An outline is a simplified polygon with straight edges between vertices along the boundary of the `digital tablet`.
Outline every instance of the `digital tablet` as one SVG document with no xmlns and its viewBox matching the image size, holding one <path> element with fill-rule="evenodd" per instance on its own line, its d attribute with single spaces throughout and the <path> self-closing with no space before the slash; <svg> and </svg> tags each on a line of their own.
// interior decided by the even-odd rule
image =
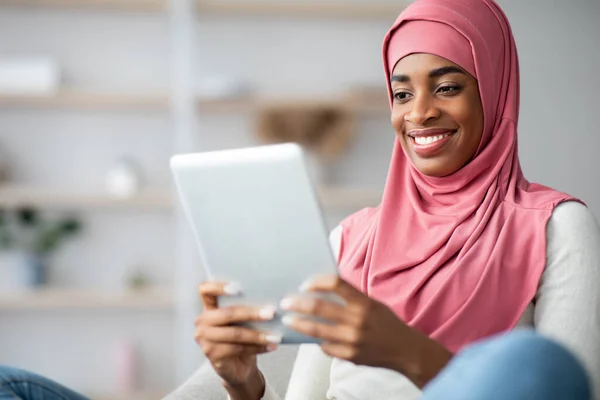
<svg viewBox="0 0 600 400">
<path fill-rule="evenodd" d="M 337 273 L 336 263 L 329 244 L 328 235 L 317 196 L 307 172 L 303 149 L 298 145 L 290 143 L 201 153 L 176 155 L 171 158 L 170 165 L 183 208 L 193 230 L 208 279 L 238 283 L 243 291 L 240 296 L 220 298 L 220 305 L 278 306 L 281 299 L 288 295 L 297 294 L 301 285 L 316 275 Z M 284 343 L 317 343 L 316 339 L 302 335 L 285 327 L 281 322 L 282 313 L 280 309 L 273 321 L 250 324 L 253 328 L 281 335 Z"/>
</svg>

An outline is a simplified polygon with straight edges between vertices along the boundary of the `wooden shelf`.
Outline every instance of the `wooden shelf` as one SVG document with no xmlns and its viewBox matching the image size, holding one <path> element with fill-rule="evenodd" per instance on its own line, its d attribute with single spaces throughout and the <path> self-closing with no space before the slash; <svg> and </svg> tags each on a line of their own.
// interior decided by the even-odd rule
<svg viewBox="0 0 600 400">
<path fill-rule="evenodd" d="M 377 206 L 380 202 L 382 197 L 383 189 L 372 188 L 348 187 L 324 187 L 318 190 L 318 195 L 324 209 L 357 209 L 365 207 L 370 207 Z"/>
<path fill-rule="evenodd" d="M 0 186 L 0 206 L 10 208 L 25 205 L 34 206 L 42 208 L 63 209 L 133 209 L 168 211 L 172 208 L 172 197 L 170 192 L 166 190 L 162 191 L 147 192 L 143 192 L 138 195 L 128 198 L 117 198 L 102 194 L 71 193 L 64 191 L 38 189 L 25 187 L 20 187 Z"/>
<path fill-rule="evenodd" d="M 177 204 L 170 192 L 166 191 L 162 192 L 158 191 L 142 193 L 130 198 L 123 199 L 102 195 L 71 193 L 64 191 L 53 191 L 22 187 L 0 187 L 0 207 L 11 208 L 26 205 L 49 209 L 131 209 L 170 212 Z M 381 199 L 382 189 L 370 188 L 335 186 L 327 186 L 317 190 L 324 208 L 330 209 L 341 208 L 355 208 L 378 205 Z"/>
<path fill-rule="evenodd" d="M 275 0 L 267 1 L 237 0 L 197 0 L 197 9 L 199 14 L 204 15 L 220 14 L 225 15 L 237 14 L 242 15 L 251 15 L 321 17 L 347 19 L 381 19 L 393 21 L 410 2 L 406 0 L 394 3 L 371 1 L 367 2 L 347 1 L 321 1 L 311 0 L 279 1 Z"/>
<path fill-rule="evenodd" d="M 133 111 L 145 111 L 168 110 L 169 106 L 169 99 L 167 95 L 139 94 L 99 93 L 68 90 L 61 90 L 57 94 L 49 95 L 14 95 L 0 94 L 0 108 L 42 108 L 65 109 L 103 109 Z"/>
<path fill-rule="evenodd" d="M 47 7 L 71 9 L 103 9 L 127 11 L 165 11 L 168 7 L 168 0 L 0 0 L 0 7 Z"/>
<path fill-rule="evenodd" d="M 228 113 L 232 112 L 245 113 L 254 111 L 259 106 L 259 101 L 255 98 L 248 98 L 239 100 L 235 99 L 219 99 L 197 98 L 196 102 L 198 110 L 205 113 Z"/>
<path fill-rule="evenodd" d="M 83 289 L 43 289 L 31 291 L 13 292 L 0 292 L 0 310 L 7 311 L 36 310 L 79 309 L 106 309 L 137 310 L 151 310 L 156 311 L 172 310 L 174 306 L 173 291 L 163 288 L 147 288 L 138 290 L 116 291 L 89 290 Z"/>
<path fill-rule="evenodd" d="M 349 100 L 350 106 L 358 115 L 367 116 L 384 116 L 389 117 L 391 112 L 390 105 L 388 101 L 387 97 L 366 97 L 360 98 L 361 97 Z"/>
<path fill-rule="evenodd" d="M 323 1 L 309 0 L 280 1 L 274 0 L 261 1 L 247 0 L 196 0 L 196 7 L 199 14 L 206 15 L 262 15 L 279 17 L 286 16 L 319 17 L 347 19 L 380 19 L 393 21 L 411 1 L 405 0 L 398 3 L 381 2 L 360 2 L 352 0 Z M 143 11 L 163 12 L 169 10 L 169 0 L 0 0 L 0 7 L 21 7 L 54 8 L 85 10 Z"/>
<path fill-rule="evenodd" d="M 12 95 L 0 94 L 0 108 L 11 108 L 28 109 L 32 108 L 88 110 L 137 111 L 155 111 L 164 112 L 169 110 L 170 106 L 169 95 L 137 95 L 63 90 L 55 95 Z M 196 103 L 199 112 L 216 114 L 229 113 L 251 113 L 265 106 L 274 104 L 279 105 L 283 104 L 315 106 L 321 105 L 344 106 L 359 114 L 368 115 L 380 115 L 389 113 L 389 105 L 385 97 L 359 96 L 346 95 L 346 97 L 334 96 L 326 97 L 316 95 L 311 97 L 284 99 L 276 97 L 260 96 L 237 99 L 221 99 L 197 98 Z"/>
<path fill-rule="evenodd" d="M 318 96 L 311 98 L 281 99 L 276 97 L 257 97 L 238 100 L 219 100 L 197 99 L 197 107 L 200 112 L 211 113 L 215 114 L 232 112 L 247 113 L 254 112 L 265 106 L 274 105 L 282 105 L 307 106 L 311 107 L 322 106 L 345 107 L 351 112 L 355 112 L 359 115 L 376 116 L 387 115 L 391 112 L 387 98 L 369 97 L 363 97 L 354 98 L 350 96 L 345 97 L 337 97 L 329 99 L 327 97 L 318 99 Z"/>
</svg>

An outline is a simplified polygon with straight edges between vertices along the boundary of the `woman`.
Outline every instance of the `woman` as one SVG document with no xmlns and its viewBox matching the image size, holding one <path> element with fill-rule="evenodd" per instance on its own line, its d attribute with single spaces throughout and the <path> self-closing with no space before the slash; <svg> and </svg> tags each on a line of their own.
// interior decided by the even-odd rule
<svg viewBox="0 0 600 400">
<path fill-rule="evenodd" d="M 411 399 L 419 397 L 421 389 L 437 377 L 459 350 L 478 340 L 521 326 L 530 326 L 568 347 L 584 365 L 598 394 L 600 387 L 600 305 L 597 288 L 600 234 L 594 218 L 584 205 L 566 194 L 527 181 L 521 171 L 517 149 L 517 126 L 519 107 L 519 70 L 515 43 L 505 15 L 493 0 L 417 0 L 402 13 L 383 41 L 383 58 L 391 109 L 391 122 L 397 136 L 381 206 L 350 215 L 330 236 L 338 251 L 340 278 L 329 276 L 312 281 L 307 290 L 336 293 L 346 299 L 346 307 L 300 296 L 283 300 L 282 309 L 328 319 L 327 325 L 301 318 L 285 319 L 293 329 L 325 340 L 319 348 L 304 345 L 299 353 L 287 394 L 299 399 Z M 197 320 L 197 339 L 233 399 L 258 398 L 269 389 L 256 365 L 256 354 L 276 349 L 278 337 L 230 325 L 242 321 L 273 318 L 274 311 L 241 307 L 218 309 L 217 297 L 228 294 L 228 285 L 207 281 L 200 289 L 205 311 Z"/>
</svg>

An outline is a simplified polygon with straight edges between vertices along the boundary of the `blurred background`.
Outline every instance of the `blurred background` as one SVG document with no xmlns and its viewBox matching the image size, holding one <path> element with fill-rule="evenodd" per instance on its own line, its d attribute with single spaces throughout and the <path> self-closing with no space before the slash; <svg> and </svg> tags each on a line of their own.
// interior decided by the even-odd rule
<svg viewBox="0 0 600 400">
<path fill-rule="evenodd" d="M 390 126 L 380 51 L 383 35 L 409 1 L 397 0 L 346 0 L 310 2 L 299 0 L 0 0 L 0 362 L 38 372 L 97 399 L 158 399 L 184 381 L 203 360 L 193 340 L 193 320 L 199 308 L 195 289 L 202 279 L 202 270 L 191 234 L 174 194 L 167 160 L 175 153 L 213 150 L 293 140 L 309 148 L 309 168 L 317 185 L 330 229 L 346 215 L 365 206 L 377 204 L 383 187 L 395 135 Z M 584 199 L 597 217 L 600 212 L 600 169 L 597 98 L 600 89 L 599 0 L 500 0 L 513 26 L 520 55 L 522 92 L 519 146 L 523 168 L 527 177 Z"/>
</svg>

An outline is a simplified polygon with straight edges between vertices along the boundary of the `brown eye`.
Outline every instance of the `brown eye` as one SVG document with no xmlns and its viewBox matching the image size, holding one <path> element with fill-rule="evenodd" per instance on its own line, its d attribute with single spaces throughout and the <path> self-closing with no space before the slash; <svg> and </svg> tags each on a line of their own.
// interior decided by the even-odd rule
<svg viewBox="0 0 600 400">
<path fill-rule="evenodd" d="M 409 99 L 410 95 L 410 93 L 408 92 L 403 92 L 402 91 L 394 93 L 394 100 L 400 103 L 404 103 L 405 102 Z"/>
<path fill-rule="evenodd" d="M 458 93 L 461 89 L 461 87 L 457 85 L 445 85 L 447 86 L 443 86 L 438 89 L 438 92 L 444 94 L 453 94 Z"/>
</svg>

